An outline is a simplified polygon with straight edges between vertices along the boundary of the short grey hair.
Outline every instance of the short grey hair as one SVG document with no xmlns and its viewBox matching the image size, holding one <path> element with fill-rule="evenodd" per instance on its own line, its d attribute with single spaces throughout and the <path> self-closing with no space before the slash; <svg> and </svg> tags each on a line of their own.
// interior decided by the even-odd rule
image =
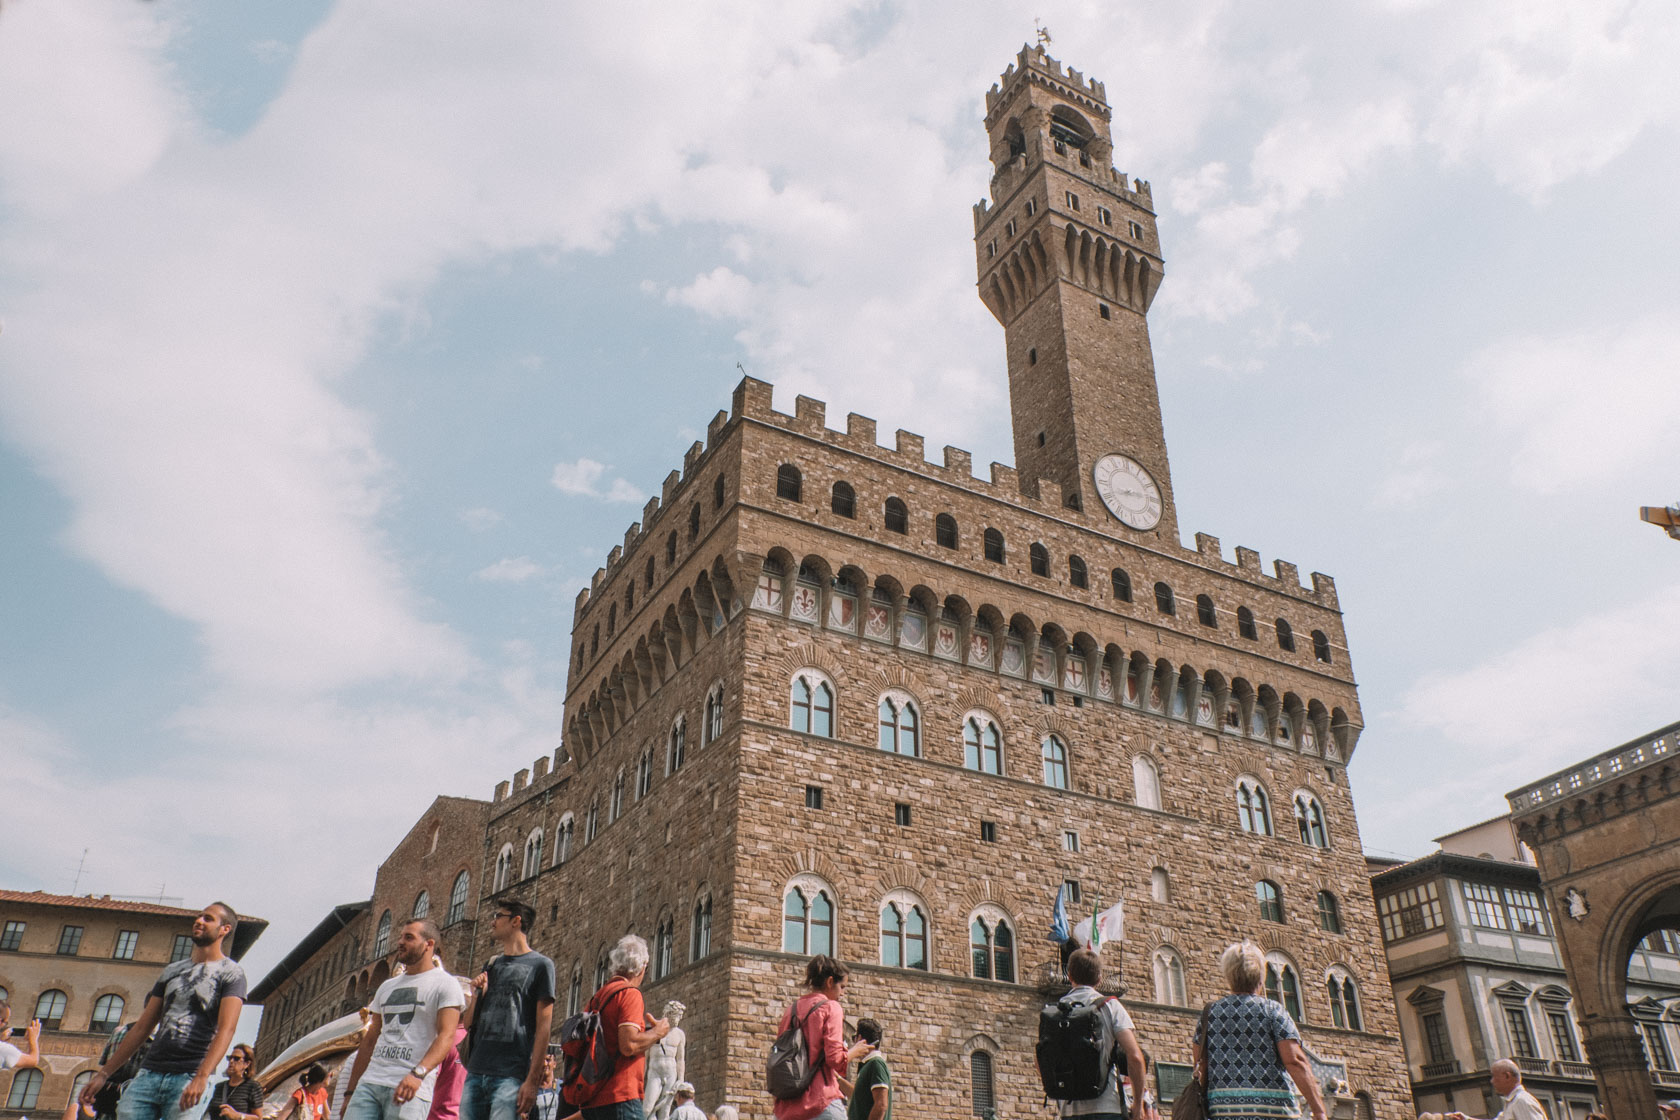
<svg viewBox="0 0 1680 1120">
<path fill-rule="evenodd" d="M 1255 943 L 1246 939 L 1225 948 L 1220 957 L 1220 969 L 1233 992 L 1252 993 L 1260 988 L 1264 979 L 1265 961 L 1264 954 Z"/>
<path fill-rule="evenodd" d="M 1522 1079 L 1522 1072 L 1520 1066 L 1514 1061 L 1510 1059 L 1500 1059 L 1491 1064 L 1490 1071 L 1497 1070 L 1512 1076 L 1520 1083 Z"/>
<path fill-rule="evenodd" d="M 627 977 L 636 975 L 645 971 L 651 958 L 646 940 L 635 934 L 627 934 L 618 941 L 609 954 L 609 967 L 614 975 Z"/>
</svg>

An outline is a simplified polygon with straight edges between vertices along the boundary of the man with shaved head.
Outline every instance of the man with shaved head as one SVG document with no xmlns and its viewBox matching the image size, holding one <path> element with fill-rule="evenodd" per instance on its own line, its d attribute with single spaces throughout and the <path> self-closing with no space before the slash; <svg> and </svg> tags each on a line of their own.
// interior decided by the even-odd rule
<svg viewBox="0 0 1680 1120">
<path fill-rule="evenodd" d="M 1520 1068 L 1511 1059 L 1502 1059 L 1493 1063 L 1490 1072 L 1490 1077 L 1494 1090 L 1503 1099 L 1503 1107 L 1491 1120 L 1547 1120 L 1545 1112 L 1535 1097 L 1522 1085 Z M 1461 1111 L 1446 1114 L 1448 1120 L 1473 1120 Z"/>
<path fill-rule="evenodd" d="M 418 1095 L 424 1082 L 454 1045 L 456 1028 L 466 998 L 458 980 L 436 964 L 436 947 L 440 936 L 436 925 L 428 919 L 412 919 L 403 925 L 395 951 L 403 971 L 382 983 L 369 1006 L 372 1016 L 352 1066 L 343 1120 L 425 1120 L 431 1101 Z"/>
</svg>

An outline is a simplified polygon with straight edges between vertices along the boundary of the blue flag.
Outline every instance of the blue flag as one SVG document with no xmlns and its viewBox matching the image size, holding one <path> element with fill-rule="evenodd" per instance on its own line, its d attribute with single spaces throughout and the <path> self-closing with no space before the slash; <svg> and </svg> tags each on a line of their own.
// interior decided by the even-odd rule
<svg viewBox="0 0 1680 1120">
<path fill-rule="evenodd" d="M 1050 935 L 1050 941 L 1061 945 L 1070 939 L 1070 932 L 1065 897 L 1067 888 L 1064 882 L 1058 889 L 1054 907 Z"/>
</svg>

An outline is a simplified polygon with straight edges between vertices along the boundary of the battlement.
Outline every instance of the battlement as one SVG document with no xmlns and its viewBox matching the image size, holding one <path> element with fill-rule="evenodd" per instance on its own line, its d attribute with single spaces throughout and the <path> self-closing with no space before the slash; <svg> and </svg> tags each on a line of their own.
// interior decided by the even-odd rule
<svg viewBox="0 0 1680 1120">
<path fill-rule="evenodd" d="M 1039 78 L 1076 100 L 1090 100 L 1107 110 L 1106 91 L 1103 83 L 1094 79 L 1087 80 L 1080 72 L 1069 67 L 1065 69 L 1061 62 L 1049 56 L 1041 46 L 1023 45 L 1015 63 L 1010 65 L 1001 78 L 987 93 L 986 100 L 988 114 L 1011 93 L 1017 84 Z"/>
<path fill-rule="evenodd" d="M 1083 167 L 1078 173 L 1081 177 L 1154 214 L 1151 183 L 1141 179 L 1129 179 L 1127 173 L 1111 167 L 1101 170 Z M 974 203 L 973 213 L 976 235 L 991 220 L 993 205 L 1011 196 L 1015 191 L 1017 182 L 1030 171 L 1029 154 L 1023 153 L 995 173 L 991 182 L 991 197 Z M 1078 157 L 1051 153 L 1040 153 L 1042 159 L 1068 165 L 1070 171 Z"/>
<path fill-rule="evenodd" d="M 545 755 L 535 760 L 529 768 L 522 768 L 515 772 L 511 779 L 498 782 L 493 790 L 492 803 L 501 803 L 528 790 L 534 790 L 544 785 L 552 770 L 556 780 L 571 760 L 566 748 L 563 744 L 555 750 L 552 756 Z"/>
</svg>

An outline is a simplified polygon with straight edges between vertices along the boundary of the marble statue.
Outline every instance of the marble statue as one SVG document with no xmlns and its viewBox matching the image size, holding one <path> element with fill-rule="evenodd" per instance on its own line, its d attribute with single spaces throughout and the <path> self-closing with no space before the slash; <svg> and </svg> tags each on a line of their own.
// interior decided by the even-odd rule
<svg viewBox="0 0 1680 1120">
<path fill-rule="evenodd" d="M 666 1003 L 661 1016 L 672 1024 L 670 1032 L 647 1052 L 645 1069 L 644 1112 L 648 1120 L 669 1120 L 674 1105 L 675 1085 L 685 1079 L 686 1035 L 679 1025 L 686 1010 L 685 1005 L 672 999 Z"/>
</svg>

